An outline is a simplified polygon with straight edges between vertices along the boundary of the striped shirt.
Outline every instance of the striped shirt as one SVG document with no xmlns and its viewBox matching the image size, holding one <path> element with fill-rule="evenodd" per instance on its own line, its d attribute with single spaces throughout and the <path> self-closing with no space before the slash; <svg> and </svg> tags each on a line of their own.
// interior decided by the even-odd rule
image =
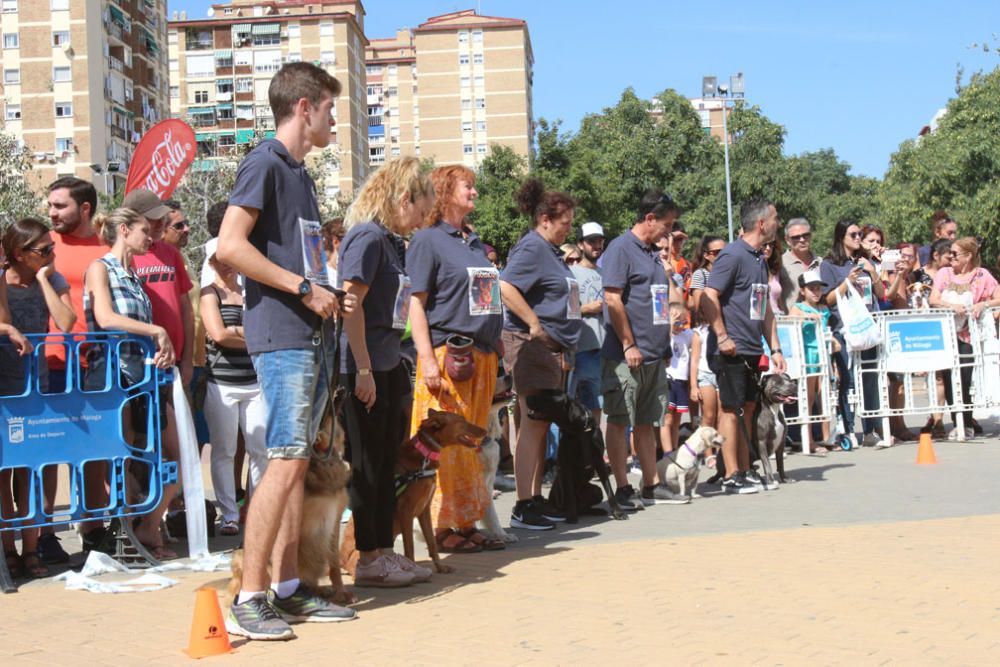
<svg viewBox="0 0 1000 667">
<path fill-rule="evenodd" d="M 208 337 L 206 348 L 206 366 L 209 376 L 209 381 L 221 384 L 237 384 L 241 385 L 257 383 L 257 376 L 247 349 L 224 347 Z M 211 288 L 219 304 L 220 313 L 225 327 L 242 326 L 244 310 L 242 305 L 222 303 L 222 296 L 217 288 L 213 284 Z"/>
<path fill-rule="evenodd" d="M 152 324 L 152 306 L 139 278 L 133 270 L 124 267 L 111 252 L 97 260 L 106 267 L 113 311 L 118 314 L 148 324 Z M 131 383 L 139 382 L 144 376 L 144 355 L 140 346 L 133 344 L 124 344 L 119 351 L 119 358 L 121 370 Z M 92 332 L 106 331 L 97 323 L 94 313 L 89 291 L 85 284 L 83 304 L 88 330 Z M 108 353 L 103 346 L 94 346 L 89 354 L 103 356 Z M 96 362 L 88 357 L 90 363 Z M 103 364 L 98 365 L 103 369 Z"/>
</svg>

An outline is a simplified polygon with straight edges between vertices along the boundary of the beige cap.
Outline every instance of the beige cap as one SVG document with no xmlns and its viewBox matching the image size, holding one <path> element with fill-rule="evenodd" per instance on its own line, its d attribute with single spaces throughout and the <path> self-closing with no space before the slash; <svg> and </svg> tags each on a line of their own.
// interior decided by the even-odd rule
<svg viewBox="0 0 1000 667">
<path fill-rule="evenodd" d="M 165 206 L 158 196 L 153 192 L 147 189 L 137 189 L 128 193 L 123 200 L 122 206 L 133 210 L 145 217 L 152 220 L 159 220 L 165 218 L 171 211 L 170 207 Z"/>
</svg>

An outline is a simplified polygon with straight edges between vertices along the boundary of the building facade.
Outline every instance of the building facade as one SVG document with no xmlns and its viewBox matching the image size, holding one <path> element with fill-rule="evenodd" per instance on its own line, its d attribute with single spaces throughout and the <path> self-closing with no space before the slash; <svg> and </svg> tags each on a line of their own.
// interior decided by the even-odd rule
<svg viewBox="0 0 1000 667">
<path fill-rule="evenodd" d="M 473 10 L 464 10 L 430 18 L 413 30 L 399 30 L 395 38 L 372 40 L 367 51 L 369 136 L 372 165 L 397 155 L 413 155 L 434 160 L 436 164 L 463 164 L 475 168 L 488 154 L 490 144 L 503 144 L 529 160 L 532 154 L 534 130 L 532 106 L 533 54 L 527 24 L 524 20 L 480 15 Z"/>
<path fill-rule="evenodd" d="M 25 143 L 34 155 L 33 187 L 39 189 L 59 176 L 70 175 L 93 180 L 109 194 L 123 187 L 135 145 L 148 128 L 168 116 L 168 84 L 166 51 L 166 0 L 0 0 L 0 32 L 2 36 L 0 95 L 5 129 Z"/>
<path fill-rule="evenodd" d="M 183 15 L 173 16 L 168 26 L 171 115 L 183 119 L 195 129 L 202 166 L 210 166 L 212 160 L 236 160 L 241 154 L 240 147 L 274 130 L 274 121 L 268 101 L 268 89 L 272 77 L 284 63 L 300 61 L 313 62 L 335 75 L 344 88 L 334 107 L 335 133 L 335 160 L 324 163 L 327 198 L 357 191 L 368 172 L 367 106 L 364 84 L 364 50 L 367 44 L 364 34 L 364 8 L 359 0 L 283 0 L 279 1 L 237 0 L 230 3 L 213 5 L 207 19 L 189 19 Z M 316 149 L 309 158 L 317 161 L 323 152 Z"/>
</svg>

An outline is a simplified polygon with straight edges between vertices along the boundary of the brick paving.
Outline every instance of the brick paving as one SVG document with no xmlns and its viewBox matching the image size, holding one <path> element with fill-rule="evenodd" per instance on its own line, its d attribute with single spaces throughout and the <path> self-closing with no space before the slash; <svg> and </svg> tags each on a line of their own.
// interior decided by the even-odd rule
<svg viewBox="0 0 1000 667">
<path fill-rule="evenodd" d="M 1000 500 L 993 482 L 1000 451 L 995 440 L 968 444 L 937 443 L 939 466 L 914 466 L 915 446 L 814 457 L 792 456 L 789 474 L 800 481 L 776 492 L 748 497 L 705 497 L 688 506 L 656 506 L 623 523 L 592 519 L 543 535 L 531 534 L 505 551 L 449 557 L 457 573 L 435 576 L 432 583 L 394 591 L 358 591 L 360 619 L 343 625 L 297 625 L 298 640 L 277 644 L 235 641 L 235 653 L 211 659 L 219 664 L 289 664 L 309 661 L 428 665 L 451 664 L 503 665 L 620 662 L 691 664 L 831 665 L 836 664 L 998 664 L 1000 658 L 1000 576 L 995 555 L 1000 549 Z M 225 573 L 169 573 L 181 583 L 163 592 L 111 596 L 68 591 L 50 580 L 29 583 L 17 595 L 0 596 L 0 659 L 4 665 L 116 663 L 152 665 L 190 663 L 181 650 L 187 645 L 195 590 L 203 585 L 225 588 Z"/>
</svg>

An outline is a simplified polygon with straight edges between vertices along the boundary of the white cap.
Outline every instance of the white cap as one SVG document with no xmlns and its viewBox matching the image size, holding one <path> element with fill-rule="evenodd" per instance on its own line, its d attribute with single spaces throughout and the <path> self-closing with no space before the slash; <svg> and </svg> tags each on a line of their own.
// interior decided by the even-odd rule
<svg viewBox="0 0 1000 667">
<path fill-rule="evenodd" d="M 591 221 L 583 224 L 581 228 L 580 240 L 594 236 L 599 236 L 604 238 L 604 234 L 602 225 L 596 222 Z"/>
<path fill-rule="evenodd" d="M 812 269 L 802 273 L 799 280 L 801 286 L 805 286 L 811 284 L 820 284 L 825 288 L 827 284 L 823 279 L 819 270 Z"/>
</svg>

